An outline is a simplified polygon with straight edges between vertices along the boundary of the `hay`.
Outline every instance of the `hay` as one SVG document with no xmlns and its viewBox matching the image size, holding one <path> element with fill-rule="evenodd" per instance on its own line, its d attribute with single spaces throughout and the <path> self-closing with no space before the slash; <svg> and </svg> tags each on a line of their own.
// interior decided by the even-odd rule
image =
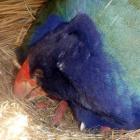
<svg viewBox="0 0 140 140">
<path fill-rule="evenodd" d="M 12 94 L 12 88 L 15 75 L 15 71 L 16 67 L 20 67 L 17 62 L 15 53 L 15 49 L 21 45 L 26 34 L 32 23 L 36 18 L 35 16 L 37 11 L 44 2 L 43 0 L 1 0 L 0 3 L 0 116 L 0 121 L 1 123 L 0 128 L 3 132 L 3 128 L 6 127 L 4 123 L 6 119 L 9 119 L 9 117 L 16 112 L 22 112 L 28 116 L 29 120 L 29 124 L 27 130 L 27 135 L 26 140 L 34 139 L 35 140 L 54 140 L 52 139 L 61 140 L 72 140 L 70 139 L 76 140 L 81 139 L 86 140 L 103 139 L 110 140 L 108 139 L 115 140 L 126 140 L 130 139 L 132 140 L 136 140 L 140 139 L 140 132 L 139 130 L 127 132 L 117 131 L 113 131 L 109 134 L 102 134 L 95 130 L 91 132 L 90 130 L 85 132 L 80 132 L 78 128 L 77 122 L 74 120 L 72 115 L 70 111 L 67 112 L 63 121 L 60 126 L 56 127 L 52 126 L 51 122 L 51 118 L 58 104 L 54 101 L 50 101 L 48 98 L 44 99 L 48 102 L 52 102 L 52 105 L 48 107 L 46 111 L 39 110 L 35 110 L 33 105 L 31 104 L 15 100 Z M 7 135 L 7 131 L 4 131 L 5 135 Z M 4 140 L 8 140 L 7 136 Z M 5 128 L 6 130 L 9 128 Z"/>
<path fill-rule="evenodd" d="M 35 17 L 34 17 L 38 9 L 43 3 L 45 1 L 41 0 L 1 0 L 0 3 L 0 75 L 1 73 L 0 86 L 1 90 L 0 92 L 2 93 L 6 92 L 10 87 L 11 90 L 12 83 L 11 85 L 11 81 L 13 78 L 13 72 L 14 66 L 13 64 L 17 65 L 16 59 L 15 52 L 14 53 L 15 48 L 20 46 L 23 40 L 23 39 L 32 23 L 33 20 L 35 20 Z"/>
</svg>

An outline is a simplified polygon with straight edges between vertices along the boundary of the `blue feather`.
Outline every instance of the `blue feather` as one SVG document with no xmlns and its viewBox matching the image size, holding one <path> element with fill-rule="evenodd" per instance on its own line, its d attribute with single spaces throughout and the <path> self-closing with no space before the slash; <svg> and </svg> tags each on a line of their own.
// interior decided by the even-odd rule
<svg viewBox="0 0 140 140">
<path fill-rule="evenodd" d="M 44 37 L 47 33 L 52 31 L 53 30 L 58 26 L 61 24 L 62 24 L 63 21 L 61 17 L 56 15 L 49 15 L 47 19 L 48 20 L 43 21 L 45 22 L 39 26 L 36 27 L 34 33 L 33 33 L 29 42 L 29 46 L 33 46 L 34 45 Z"/>
<path fill-rule="evenodd" d="M 123 78 L 124 71 L 119 64 L 116 59 L 103 49 L 102 33 L 99 33 L 98 29 L 95 24 L 87 15 L 83 14 L 79 14 L 73 19 L 69 23 L 64 22 L 46 34 L 44 32 L 45 37 L 32 49 L 29 56 L 30 60 L 31 74 L 37 68 L 43 69 L 44 74 L 44 78 L 40 79 L 42 83 L 42 87 L 52 95 L 54 95 L 64 100 L 69 100 L 72 109 L 76 115 L 77 120 L 84 122 L 87 128 L 93 128 L 99 125 L 106 125 L 115 128 L 131 129 L 135 129 L 140 127 L 139 120 L 140 113 L 138 113 L 140 107 L 136 105 L 136 94 L 132 95 L 131 91 L 128 86 L 126 82 Z M 46 26 L 40 28 L 41 30 Z"/>
</svg>

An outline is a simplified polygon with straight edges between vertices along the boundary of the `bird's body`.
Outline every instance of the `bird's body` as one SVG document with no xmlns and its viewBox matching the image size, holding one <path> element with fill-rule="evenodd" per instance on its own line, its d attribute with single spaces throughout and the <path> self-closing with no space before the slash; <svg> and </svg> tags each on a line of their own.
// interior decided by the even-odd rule
<svg viewBox="0 0 140 140">
<path fill-rule="evenodd" d="M 44 29 L 39 28 L 37 33 L 32 37 L 32 41 L 31 45 L 33 46 L 29 53 L 28 57 L 31 76 L 35 71 L 35 70 L 39 69 L 43 72 L 43 76 L 38 79 L 40 84 L 44 90 L 50 94 L 68 102 L 76 117 L 79 122 L 83 122 L 87 128 L 93 128 L 103 126 L 108 126 L 113 128 L 122 129 L 135 129 L 140 128 L 140 95 L 138 91 L 133 89 L 129 81 L 126 77 L 130 77 L 132 76 L 127 76 L 130 71 L 126 72 L 123 66 L 123 62 L 117 55 L 118 52 L 114 55 L 115 48 L 111 47 L 105 40 L 112 34 L 107 35 L 103 32 L 107 29 L 102 26 L 97 26 L 97 20 L 95 13 L 96 9 L 96 5 L 100 9 L 106 1 L 101 2 L 94 0 L 89 0 L 79 6 L 79 11 L 83 10 L 87 14 L 78 14 L 75 18 L 71 19 L 78 12 L 73 9 L 71 2 L 68 0 L 68 2 L 62 2 L 62 5 L 67 3 L 70 13 L 65 13 L 64 17 L 70 21 L 65 22 L 60 18 L 56 16 L 54 21 L 53 28 L 47 30 L 39 36 L 39 32 Z M 89 7 L 93 5 L 95 9 L 91 11 L 83 7 L 87 4 Z M 75 6 L 77 6 L 78 0 L 76 0 Z M 48 24 L 52 25 L 53 22 Z M 121 50 L 120 46 L 117 47 Z M 64 15 L 61 12 L 60 15 Z M 94 23 L 94 17 L 96 20 Z M 60 12 L 58 8 L 58 13 Z M 45 27 L 49 25 L 47 24 Z"/>
<path fill-rule="evenodd" d="M 136 117 L 135 111 L 132 104 L 131 94 L 128 87 L 123 79 L 122 74 L 123 72 L 117 61 L 103 50 L 101 36 L 98 32 L 96 27 L 92 21 L 85 15 L 77 15 L 73 20 L 68 23 L 63 23 L 57 27 L 57 28 L 50 32 L 31 49 L 28 59 L 29 59 L 30 69 L 32 75 L 36 69 L 41 69 L 44 75 L 43 78 L 39 79 L 44 90 L 48 92 L 50 95 L 55 96 L 61 99 L 69 102 L 75 112 L 77 118 L 78 120 L 83 110 L 85 115 L 88 114 L 82 121 L 81 117 L 80 121 L 85 123 L 85 125 L 92 125 L 84 122 L 85 120 L 89 120 L 88 116 L 91 112 L 91 116 L 95 116 L 96 120 L 90 118 L 93 122 L 93 128 L 97 125 L 106 125 L 111 127 L 118 128 L 130 129 L 137 128 L 140 124 L 135 124 Z M 80 107 L 81 113 L 77 113 L 79 110 Z M 94 120 L 96 122 L 94 125 Z"/>
</svg>

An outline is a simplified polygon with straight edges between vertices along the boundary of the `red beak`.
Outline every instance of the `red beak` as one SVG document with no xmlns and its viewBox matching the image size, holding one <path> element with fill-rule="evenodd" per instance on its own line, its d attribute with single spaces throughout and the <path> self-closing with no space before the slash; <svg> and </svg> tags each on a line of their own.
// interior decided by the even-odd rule
<svg viewBox="0 0 140 140">
<path fill-rule="evenodd" d="M 30 74 L 30 70 L 29 63 L 28 59 L 26 59 L 23 64 L 21 68 L 16 77 L 15 83 L 14 86 L 14 92 L 15 96 L 21 99 L 23 99 L 30 94 L 30 93 L 33 89 L 34 88 L 37 86 L 36 81 L 33 79 L 31 79 Z"/>
</svg>

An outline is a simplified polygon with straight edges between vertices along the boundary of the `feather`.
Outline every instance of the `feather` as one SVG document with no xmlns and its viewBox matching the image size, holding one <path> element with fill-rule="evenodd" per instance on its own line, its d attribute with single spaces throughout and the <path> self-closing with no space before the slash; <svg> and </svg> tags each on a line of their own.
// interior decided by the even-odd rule
<svg viewBox="0 0 140 140">
<path fill-rule="evenodd" d="M 44 67 L 47 67 L 44 72 L 45 78 L 40 80 L 46 85 L 42 84 L 43 88 L 61 98 L 67 100 L 74 99 L 75 108 L 79 108 L 74 110 L 76 115 L 80 122 L 84 122 L 88 125 L 90 120 L 94 115 L 96 119 L 91 124 L 98 122 L 99 126 L 106 124 L 112 127 L 117 128 L 133 129 L 140 128 L 139 118 L 140 118 L 139 108 L 140 98 L 140 84 L 139 80 L 140 71 L 139 66 L 140 62 L 139 55 L 139 48 L 140 40 L 138 36 L 140 36 L 139 27 L 140 29 L 140 14 L 138 9 L 132 3 L 132 1 L 125 0 L 115 1 L 109 1 L 105 0 L 101 1 L 95 0 L 84 0 L 81 4 L 81 0 L 57 0 L 59 1 L 51 0 L 46 13 L 43 11 L 40 16 L 40 19 L 44 19 L 44 24 L 35 28 L 36 32 L 31 37 L 29 44 L 35 46 L 40 46 L 31 49 L 30 58 L 31 72 L 38 67 L 44 70 Z M 37 66 L 32 63 L 36 57 L 41 52 L 42 55 L 36 59 Z M 84 112 L 86 117 L 81 118 L 78 112 Z M 55 15 L 56 21 L 51 19 L 49 23 L 50 15 Z M 84 16 L 80 16 L 74 17 L 79 13 L 87 14 Z M 90 116 L 88 121 L 86 113 Z M 49 22 L 45 22 L 47 18 Z M 100 119 L 96 117 L 100 115 Z M 51 25 L 52 29 L 49 29 Z"/>
<path fill-rule="evenodd" d="M 81 13 L 69 22 L 57 27 L 56 29 L 46 35 L 31 51 L 29 57 L 30 63 L 31 73 L 38 68 L 42 69 L 44 73 L 44 78 L 40 80 L 42 83 L 42 87 L 52 95 L 54 95 L 64 100 L 73 101 L 87 109 L 88 115 L 91 110 L 91 117 L 94 112 L 99 115 L 101 119 L 106 119 L 102 123 L 102 125 L 106 124 L 114 127 L 119 128 L 131 129 L 139 127 L 139 124 L 134 124 L 137 118 L 133 111 L 135 111 L 133 107 L 132 100 L 131 98 L 133 97 L 130 90 L 128 86 L 124 80 L 122 75 L 124 72 L 119 64 L 116 59 L 103 50 L 103 44 L 101 39 L 101 35 L 98 31 L 94 23 L 90 19 L 89 17 Z M 82 121 L 88 126 L 85 122 L 88 118 Z M 87 31 L 87 27 L 89 32 L 89 35 Z M 97 121 L 100 122 L 100 120 Z"/>
</svg>

